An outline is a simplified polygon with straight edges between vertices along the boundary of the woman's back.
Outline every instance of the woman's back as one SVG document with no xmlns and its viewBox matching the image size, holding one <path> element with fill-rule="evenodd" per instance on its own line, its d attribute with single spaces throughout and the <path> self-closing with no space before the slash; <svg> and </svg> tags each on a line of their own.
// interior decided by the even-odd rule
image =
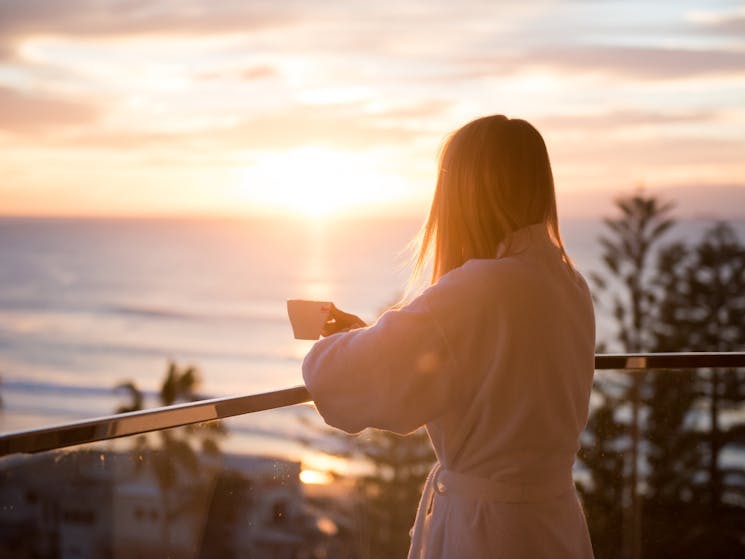
<svg viewBox="0 0 745 559">
<path fill-rule="evenodd" d="M 586 422 L 594 365 L 594 318 L 591 299 L 585 281 L 566 264 L 546 234 L 545 227 L 539 225 L 524 229 L 511 237 L 512 255 L 504 258 L 472 260 L 443 279 L 461 284 L 451 290 L 459 295 L 458 303 L 443 302 L 439 320 L 462 368 L 461 376 L 469 388 L 464 400 L 446 414 L 427 425 L 440 460 L 447 468 L 496 479 L 530 482 L 557 468 L 570 468 L 578 448 L 578 437 Z"/>
<path fill-rule="evenodd" d="M 445 280 L 459 285 L 461 315 L 445 308 L 440 319 L 458 361 L 464 364 L 462 373 L 470 394 L 449 412 L 426 425 L 439 459 L 422 497 L 411 557 L 592 557 L 592 551 L 582 511 L 574 491 L 571 470 L 586 420 L 594 367 L 594 316 L 590 295 L 584 280 L 563 261 L 561 253 L 551 242 L 543 225 L 524 228 L 509 238 L 514 253 L 504 258 L 471 260 Z M 463 327 L 472 321 L 474 328 Z"/>
<path fill-rule="evenodd" d="M 511 254 L 502 258 L 472 260 L 444 276 L 409 306 L 387 313 L 372 327 L 330 337 L 315 345 L 304 361 L 304 377 L 318 408 L 328 423 L 352 432 L 370 426 L 405 433 L 425 423 L 439 460 L 423 492 L 411 549 L 411 557 L 590 557 L 592 553 L 583 516 L 572 487 L 571 468 L 586 419 L 594 365 L 594 319 L 589 291 L 583 279 L 564 260 L 542 224 L 522 229 L 508 239 Z"/>
</svg>

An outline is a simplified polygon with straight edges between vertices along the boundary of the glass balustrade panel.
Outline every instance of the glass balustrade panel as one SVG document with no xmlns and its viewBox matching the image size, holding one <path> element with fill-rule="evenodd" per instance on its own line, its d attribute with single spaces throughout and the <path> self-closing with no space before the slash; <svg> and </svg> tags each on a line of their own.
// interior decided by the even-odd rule
<svg viewBox="0 0 745 559">
<path fill-rule="evenodd" d="M 30 455 L 12 455 L 0 459 L 0 557 L 140 558 L 145 557 L 209 558 L 215 557 L 405 557 L 420 488 L 434 460 L 423 430 L 406 438 L 370 429 L 353 438 L 325 426 L 310 403 L 212 422 Z M 742 528 L 745 523 L 745 403 L 745 369 L 703 369 L 638 373 L 597 371 L 590 416 L 574 472 L 597 557 L 649 556 L 726 556 L 743 550 Z"/>
</svg>

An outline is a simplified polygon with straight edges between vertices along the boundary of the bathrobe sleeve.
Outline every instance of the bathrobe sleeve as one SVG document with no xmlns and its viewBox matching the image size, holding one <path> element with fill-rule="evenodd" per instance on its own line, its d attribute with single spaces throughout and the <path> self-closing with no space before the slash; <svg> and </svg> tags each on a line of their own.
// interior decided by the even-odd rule
<svg viewBox="0 0 745 559">
<path fill-rule="evenodd" d="M 375 427 L 399 433 L 408 433 L 436 418 L 467 396 L 462 374 L 464 366 L 463 357 L 459 355 L 459 332 L 463 331 L 462 317 L 466 314 L 461 306 L 465 286 L 461 285 L 457 274 L 451 272 L 407 306 L 386 312 L 373 326 L 333 335 L 316 342 L 303 361 L 303 377 L 318 410 L 328 424 L 351 433 L 358 432 L 367 427 Z"/>
</svg>

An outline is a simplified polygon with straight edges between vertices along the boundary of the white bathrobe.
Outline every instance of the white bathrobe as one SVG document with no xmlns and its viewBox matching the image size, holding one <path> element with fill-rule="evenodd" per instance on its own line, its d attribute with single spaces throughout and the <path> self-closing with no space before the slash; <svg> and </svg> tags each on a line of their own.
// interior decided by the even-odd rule
<svg viewBox="0 0 745 559">
<path fill-rule="evenodd" d="M 585 520 L 570 474 L 587 416 L 594 366 L 594 315 L 589 289 L 580 275 L 567 265 L 542 224 L 518 230 L 500 248 L 497 259 L 474 259 L 445 275 L 409 305 L 386 313 L 372 326 L 330 336 L 316 343 L 303 362 L 303 377 L 317 407 L 328 424 L 353 433 L 370 426 L 405 434 L 425 424 L 439 461 L 426 482 L 413 532 L 409 558 L 592 558 L 592 550 Z"/>
</svg>

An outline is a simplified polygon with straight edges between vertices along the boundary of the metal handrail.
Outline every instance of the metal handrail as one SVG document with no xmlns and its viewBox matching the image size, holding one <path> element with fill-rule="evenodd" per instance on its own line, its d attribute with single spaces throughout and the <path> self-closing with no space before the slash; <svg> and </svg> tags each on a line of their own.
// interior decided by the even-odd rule
<svg viewBox="0 0 745 559">
<path fill-rule="evenodd" d="M 225 418 L 293 405 L 310 401 L 310 396 L 304 385 L 276 391 L 245 396 L 219 398 L 119 414 L 53 426 L 16 432 L 0 435 L 0 456 L 18 453 L 33 453 L 57 449 L 93 442 L 107 440 Z"/>
<path fill-rule="evenodd" d="M 220 398 L 107 416 L 43 428 L 22 431 L 0 435 L 0 456 L 21 453 L 34 453 L 150 432 L 289 406 L 310 401 L 311 397 L 303 385 L 282 390 L 245 396 Z M 599 354 L 595 356 L 595 369 L 640 371 L 666 369 L 723 368 L 745 367 L 745 353 L 709 353 Z"/>
<path fill-rule="evenodd" d="M 682 352 L 678 353 L 635 353 L 613 354 L 596 354 L 595 359 L 595 370 L 624 370 L 641 371 L 653 369 L 686 369 L 709 368 L 732 368 L 745 367 L 745 352 Z"/>
</svg>

